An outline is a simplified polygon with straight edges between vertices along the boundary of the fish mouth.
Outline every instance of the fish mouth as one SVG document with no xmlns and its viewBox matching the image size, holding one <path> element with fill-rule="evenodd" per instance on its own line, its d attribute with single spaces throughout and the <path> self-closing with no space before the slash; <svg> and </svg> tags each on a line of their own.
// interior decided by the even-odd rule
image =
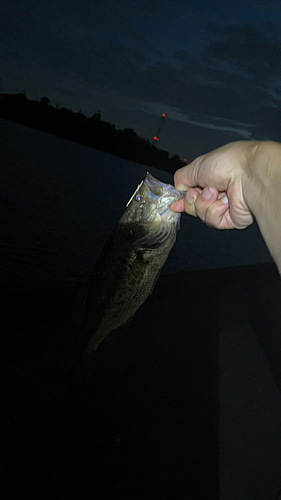
<svg viewBox="0 0 281 500">
<path fill-rule="evenodd" d="M 179 216 L 174 213 L 170 208 L 171 205 L 180 199 L 185 197 L 186 193 L 185 192 L 176 190 L 173 185 L 162 182 L 155 178 L 149 173 L 147 173 L 144 179 L 137 187 L 126 206 L 128 210 L 121 218 L 122 222 L 129 221 L 144 225 L 148 225 L 156 221 L 164 223 L 173 224 L 178 220 Z"/>
<path fill-rule="evenodd" d="M 157 198 L 157 207 L 159 211 L 162 208 L 168 208 L 172 204 L 180 199 L 184 198 L 186 196 L 186 192 L 176 190 L 174 186 L 170 184 L 164 183 L 155 178 L 154 178 L 148 171 L 144 180 L 144 183 L 155 198 L 155 201 Z"/>
</svg>

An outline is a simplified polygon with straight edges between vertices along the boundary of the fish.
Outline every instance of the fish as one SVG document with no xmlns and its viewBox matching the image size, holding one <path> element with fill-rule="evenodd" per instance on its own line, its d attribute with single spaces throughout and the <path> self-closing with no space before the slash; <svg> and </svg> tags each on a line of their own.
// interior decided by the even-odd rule
<svg viewBox="0 0 281 500">
<path fill-rule="evenodd" d="M 78 326 L 83 327 L 86 352 L 90 354 L 95 353 L 102 342 L 111 332 L 115 331 L 131 322 L 135 314 L 153 291 L 161 271 L 176 240 L 176 236 L 180 226 L 180 220 L 181 214 L 172 211 L 170 205 L 186 195 L 186 192 L 181 192 L 175 189 L 173 185 L 163 183 L 147 173 L 143 181 L 139 184 L 126 205 L 126 209 L 105 244 L 96 263 L 92 275 L 75 300 L 72 314 L 74 323 Z"/>
</svg>

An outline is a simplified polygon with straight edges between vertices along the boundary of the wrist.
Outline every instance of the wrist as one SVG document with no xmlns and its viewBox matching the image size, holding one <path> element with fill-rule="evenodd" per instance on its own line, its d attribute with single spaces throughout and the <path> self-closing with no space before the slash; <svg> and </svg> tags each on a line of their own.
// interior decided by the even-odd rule
<svg viewBox="0 0 281 500">
<path fill-rule="evenodd" d="M 253 146 L 252 153 L 249 160 L 243 185 L 244 200 L 248 207 L 255 217 L 261 232 L 270 251 L 281 273 L 281 234 L 280 230 L 281 224 L 281 144 L 271 141 L 257 141 Z"/>
<path fill-rule="evenodd" d="M 277 192 L 281 193 L 281 144 L 271 141 L 253 141 L 249 146 L 246 152 L 247 158 L 244 182 L 244 191 L 245 201 L 249 208 L 257 218 L 257 212 L 264 211 L 264 206 L 271 198 L 271 193 Z M 279 196 L 277 200 L 279 205 Z"/>
</svg>

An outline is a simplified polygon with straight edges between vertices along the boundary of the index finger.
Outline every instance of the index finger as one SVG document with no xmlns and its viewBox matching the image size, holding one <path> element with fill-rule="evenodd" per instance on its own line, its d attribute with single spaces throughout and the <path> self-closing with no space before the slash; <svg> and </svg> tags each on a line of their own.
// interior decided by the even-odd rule
<svg viewBox="0 0 281 500">
<path fill-rule="evenodd" d="M 199 157 L 191 162 L 191 163 L 177 170 L 174 175 L 174 184 L 176 189 L 181 191 L 185 191 L 191 187 L 199 186 L 198 180 L 198 176 L 199 166 L 201 162 L 201 157 Z M 200 185 L 200 187 L 207 187 L 204 185 Z"/>
</svg>

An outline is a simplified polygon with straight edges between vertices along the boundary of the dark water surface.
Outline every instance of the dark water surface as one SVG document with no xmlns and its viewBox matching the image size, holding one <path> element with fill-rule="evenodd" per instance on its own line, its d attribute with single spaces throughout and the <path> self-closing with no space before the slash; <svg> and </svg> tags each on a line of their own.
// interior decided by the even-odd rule
<svg viewBox="0 0 281 500">
<path fill-rule="evenodd" d="M 124 211 L 126 204 L 140 181 L 144 178 L 147 167 L 133 163 L 27 127 L 0 119 L 1 166 L 0 171 L 1 232 L 0 247 L 0 291 L 26 290 L 72 284 L 87 279 L 92 270 L 95 261 L 106 239 Z M 175 246 L 164 269 L 168 273 L 178 270 L 191 271 L 253 264 L 272 261 L 256 225 L 242 231 L 217 231 L 184 214 L 182 218 L 181 229 Z M 172 175 L 149 167 L 151 173 L 164 182 L 173 182 Z"/>
<path fill-rule="evenodd" d="M 17 125 L 1 120 L 2 164 L 0 190 L 2 211 L 1 224 L 1 315 L 3 391 L 2 413 L 4 417 L 2 454 L 5 458 L 5 469 L 2 473 L 9 491 L 22 497 L 49 499 L 167 499 L 276 500 L 281 484 L 281 308 L 281 288 L 278 273 L 268 254 L 256 226 L 245 232 L 216 232 L 185 216 L 177 243 L 153 294 L 138 312 L 129 331 L 112 343 L 105 342 L 100 346 L 93 366 L 91 384 L 61 377 L 59 368 L 71 335 L 70 310 L 80 282 L 87 278 L 104 241 L 124 209 L 124 205 L 147 168 Z M 149 169 L 163 181 L 171 180 L 171 175 Z M 119 184 L 122 177 L 128 182 Z"/>
</svg>

